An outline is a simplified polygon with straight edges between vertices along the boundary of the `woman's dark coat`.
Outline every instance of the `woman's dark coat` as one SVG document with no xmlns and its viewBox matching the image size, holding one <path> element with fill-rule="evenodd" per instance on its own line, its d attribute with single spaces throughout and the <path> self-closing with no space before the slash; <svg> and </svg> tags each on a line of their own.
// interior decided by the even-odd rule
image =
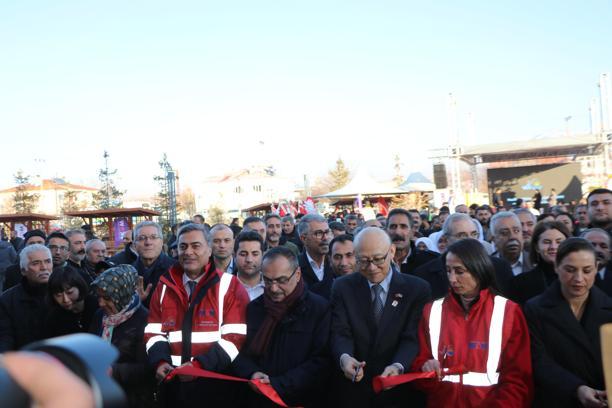
<svg viewBox="0 0 612 408">
<path fill-rule="evenodd" d="M 97 297 L 88 294 L 84 299 L 85 303 L 83 312 L 77 314 L 62 308 L 53 301 L 48 299 L 52 304 L 49 308 L 49 312 L 45 324 L 44 334 L 45 338 L 49 338 L 78 333 L 88 333 L 95 313 L 98 309 Z"/>
<path fill-rule="evenodd" d="M 152 405 L 152 396 L 154 389 L 154 371 L 147 363 L 146 351 L 143 341 L 144 329 L 147 324 L 148 311 L 144 306 L 140 305 L 134 314 L 126 321 L 114 328 L 111 340 L 111 344 L 119 350 L 119 356 L 117 360 L 112 366 L 112 376 L 122 387 L 127 395 L 130 407 L 147 407 Z M 94 317 L 90 332 L 101 337 L 103 330 L 102 319 L 104 315 L 100 308 Z"/>
<path fill-rule="evenodd" d="M 577 388 L 583 384 L 600 391 L 605 389 L 603 373 L 599 330 L 601 325 L 612 322 L 612 299 L 595 286 L 591 288 L 589 297 L 581 320 L 576 319 L 568 303 L 562 295 L 559 281 L 555 281 L 544 293 L 527 302 L 524 311 L 530 331 L 534 378 L 536 393 L 535 406 L 574 407 L 579 405 L 576 395 Z"/>
</svg>

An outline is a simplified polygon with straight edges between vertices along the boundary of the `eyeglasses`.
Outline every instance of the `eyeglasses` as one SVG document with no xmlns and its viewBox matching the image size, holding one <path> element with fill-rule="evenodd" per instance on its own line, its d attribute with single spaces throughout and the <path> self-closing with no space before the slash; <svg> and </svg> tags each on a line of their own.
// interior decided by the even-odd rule
<svg viewBox="0 0 612 408">
<path fill-rule="evenodd" d="M 325 230 L 320 230 L 314 231 L 310 234 L 317 239 L 322 239 L 325 235 L 326 237 L 332 235 L 332 231 L 329 229 Z"/>
<path fill-rule="evenodd" d="M 389 254 L 389 250 L 384 256 L 371 258 L 372 259 L 366 258 L 357 258 L 357 262 L 362 269 L 366 269 L 371 264 L 375 265 L 376 266 L 382 266 L 385 262 Z"/>
<path fill-rule="evenodd" d="M 153 235 L 147 236 L 144 235 L 136 237 L 138 238 L 135 239 L 140 242 L 144 242 L 148 240 L 150 241 L 154 241 L 161 238 L 161 237 L 157 235 Z"/>
<path fill-rule="evenodd" d="M 274 284 L 280 285 L 284 285 L 288 283 L 295 274 L 297 270 L 297 267 L 290 276 L 286 277 L 282 277 L 275 279 L 270 279 L 262 275 L 264 286 L 269 287 L 273 285 Z"/>
<path fill-rule="evenodd" d="M 70 249 L 66 246 L 50 245 L 48 245 L 48 249 L 51 251 L 57 251 L 64 252 L 69 250 Z"/>
</svg>

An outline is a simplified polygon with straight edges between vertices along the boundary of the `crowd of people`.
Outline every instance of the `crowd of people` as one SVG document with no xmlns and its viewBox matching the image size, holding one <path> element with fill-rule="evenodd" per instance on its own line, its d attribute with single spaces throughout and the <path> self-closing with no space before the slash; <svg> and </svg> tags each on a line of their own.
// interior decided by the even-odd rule
<svg viewBox="0 0 612 408">
<path fill-rule="evenodd" d="M 209 226 L 200 215 L 175 227 L 166 238 L 159 223 L 144 220 L 126 233 L 124 249 L 108 258 L 106 243 L 81 228 L 51 233 L 31 229 L 23 238 L 0 247 L 3 290 L 0 300 L 0 352 L 14 351 L 34 341 L 74 333 L 91 332 L 116 347 L 120 355 L 108 372 L 124 390 L 130 407 L 277 407 L 266 390 L 271 390 L 288 406 L 317 407 L 359 407 L 440 406 L 490 407 L 607 406 L 599 332 L 600 325 L 612 322 L 612 277 L 610 247 L 612 227 L 612 190 L 596 189 L 571 211 L 556 203 L 538 216 L 528 206 L 510 210 L 482 205 L 457 205 L 452 213 L 444 207 L 433 218 L 414 209 L 397 208 L 368 221 L 354 213 L 329 215 L 309 214 L 296 218 L 274 214 Z M 375 391 L 374 384 L 394 378 L 402 380 Z"/>
</svg>

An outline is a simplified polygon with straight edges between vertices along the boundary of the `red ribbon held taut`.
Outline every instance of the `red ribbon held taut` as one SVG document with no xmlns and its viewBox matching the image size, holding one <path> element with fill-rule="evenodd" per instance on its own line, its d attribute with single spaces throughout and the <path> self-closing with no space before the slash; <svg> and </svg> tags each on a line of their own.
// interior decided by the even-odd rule
<svg viewBox="0 0 612 408">
<path fill-rule="evenodd" d="M 427 371 L 429 372 L 410 373 L 394 376 L 383 377 L 379 376 L 373 378 L 372 385 L 374 390 L 377 394 L 388 388 L 421 379 L 436 379 L 437 375 L 435 371 Z M 466 370 L 462 365 L 457 367 L 443 370 L 443 375 L 452 375 L 463 374 Z"/>
<path fill-rule="evenodd" d="M 251 380 L 222 374 L 190 366 L 183 366 L 174 369 L 166 376 L 165 380 L 169 380 L 178 375 L 194 376 L 194 377 L 215 379 L 240 382 L 246 382 L 255 386 L 262 394 L 275 403 L 283 407 L 289 407 L 282 399 L 270 384 L 265 384 L 258 380 Z"/>
</svg>

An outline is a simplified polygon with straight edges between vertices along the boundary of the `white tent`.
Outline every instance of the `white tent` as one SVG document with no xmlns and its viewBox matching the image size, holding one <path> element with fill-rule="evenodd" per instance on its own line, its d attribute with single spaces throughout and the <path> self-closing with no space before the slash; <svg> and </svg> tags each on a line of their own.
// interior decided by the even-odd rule
<svg viewBox="0 0 612 408">
<path fill-rule="evenodd" d="M 422 173 L 418 172 L 413 172 L 408 177 L 398 188 L 406 192 L 427 192 L 436 190 L 435 184 L 425 177 Z"/>
<path fill-rule="evenodd" d="M 364 171 L 357 171 L 354 176 L 347 185 L 337 190 L 315 197 L 318 198 L 345 198 L 361 196 L 375 196 L 390 195 L 405 194 L 406 191 L 392 186 L 390 183 L 381 183 L 376 181 L 368 174 Z"/>
</svg>

